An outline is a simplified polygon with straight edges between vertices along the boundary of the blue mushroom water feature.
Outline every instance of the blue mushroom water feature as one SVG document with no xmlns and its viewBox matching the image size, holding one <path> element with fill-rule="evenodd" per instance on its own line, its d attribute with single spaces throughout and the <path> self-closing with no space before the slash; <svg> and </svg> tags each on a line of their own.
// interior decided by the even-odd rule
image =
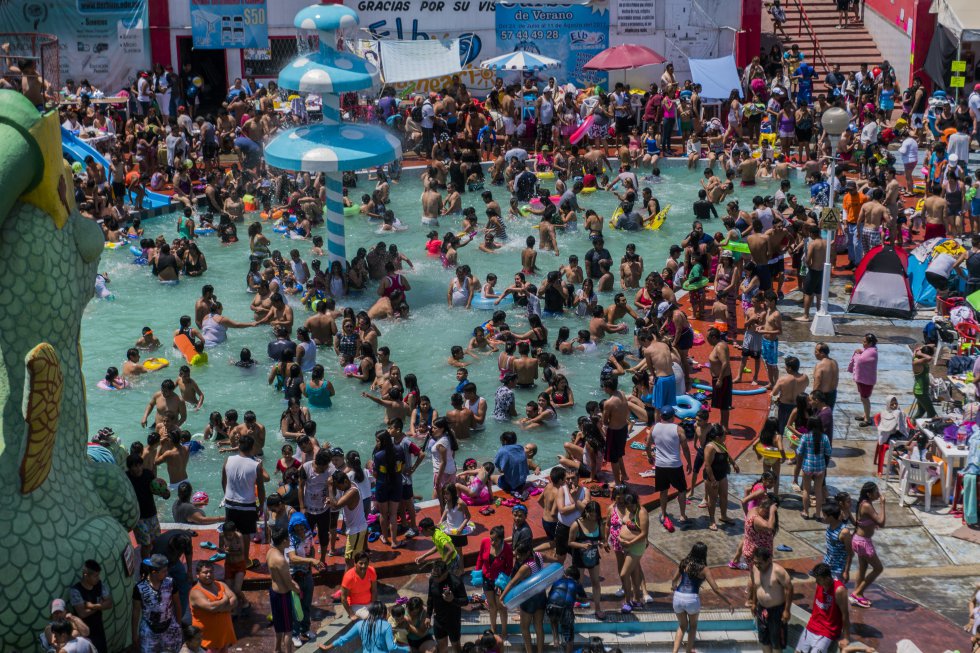
<svg viewBox="0 0 980 653">
<path fill-rule="evenodd" d="M 341 122 L 340 94 L 371 88 L 377 84 L 379 77 L 377 67 L 350 52 L 337 51 L 337 30 L 359 25 L 358 13 L 342 5 L 312 5 L 298 12 L 294 20 L 295 27 L 305 30 L 317 30 L 319 37 L 319 51 L 294 60 L 280 72 L 278 83 L 283 89 L 318 94 L 322 100 L 322 121 L 287 130 L 268 143 L 265 149 L 265 157 L 268 165 L 285 170 L 325 173 L 326 183 L 325 218 L 328 230 L 327 245 L 330 260 L 346 261 L 343 204 L 342 173 L 386 164 L 401 156 L 401 141 L 383 127 Z"/>
</svg>

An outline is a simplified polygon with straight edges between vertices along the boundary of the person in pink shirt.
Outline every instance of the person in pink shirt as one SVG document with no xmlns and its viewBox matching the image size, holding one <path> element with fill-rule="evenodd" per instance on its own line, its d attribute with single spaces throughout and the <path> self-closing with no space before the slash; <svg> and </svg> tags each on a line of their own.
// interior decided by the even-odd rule
<svg viewBox="0 0 980 653">
<path fill-rule="evenodd" d="M 877 339 L 874 334 L 869 333 L 864 336 L 863 346 L 855 350 L 851 358 L 848 369 L 852 374 L 860 396 L 863 408 L 864 414 L 859 423 L 860 427 L 867 427 L 872 425 L 870 410 L 870 398 L 877 379 L 877 366 L 878 362 Z"/>
</svg>

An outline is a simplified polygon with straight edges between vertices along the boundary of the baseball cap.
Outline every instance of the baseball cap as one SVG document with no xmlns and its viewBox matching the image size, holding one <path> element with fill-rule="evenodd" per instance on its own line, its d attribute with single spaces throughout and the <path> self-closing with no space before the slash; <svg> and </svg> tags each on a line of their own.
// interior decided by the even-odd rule
<svg viewBox="0 0 980 653">
<path fill-rule="evenodd" d="M 53 614 L 57 612 L 66 612 L 66 603 L 63 599 L 57 598 L 52 601 L 51 606 L 51 613 Z"/>
<path fill-rule="evenodd" d="M 344 452 L 342 448 L 336 447 L 330 448 L 330 457 L 340 457 L 344 456 Z"/>
<path fill-rule="evenodd" d="M 672 307 L 671 303 L 667 301 L 662 301 L 657 307 L 657 313 L 658 317 L 663 317 L 666 312 Z"/>
<path fill-rule="evenodd" d="M 147 558 L 143 559 L 142 564 L 147 567 L 156 570 L 165 569 L 168 565 L 168 560 L 166 556 L 162 554 L 154 554 Z"/>
<path fill-rule="evenodd" d="M 675 415 L 675 409 L 671 406 L 664 406 L 661 410 L 663 417 L 668 418 L 673 418 Z"/>
</svg>

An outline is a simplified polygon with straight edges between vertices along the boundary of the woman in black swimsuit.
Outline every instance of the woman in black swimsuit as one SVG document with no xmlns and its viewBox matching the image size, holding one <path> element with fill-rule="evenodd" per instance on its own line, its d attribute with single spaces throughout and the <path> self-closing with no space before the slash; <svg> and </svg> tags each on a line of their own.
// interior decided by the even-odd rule
<svg viewBox="0 0 980 653">
<path fill-rule="evenodd" d="M 203 254 L 199 249 L 196 243 L 191 242 L 188 247 L 188 251 L 184 261 L 183 273 L 187 276 L 195 277 L 200 276 L 208 269 L 206 260 Z"/>
</svg>

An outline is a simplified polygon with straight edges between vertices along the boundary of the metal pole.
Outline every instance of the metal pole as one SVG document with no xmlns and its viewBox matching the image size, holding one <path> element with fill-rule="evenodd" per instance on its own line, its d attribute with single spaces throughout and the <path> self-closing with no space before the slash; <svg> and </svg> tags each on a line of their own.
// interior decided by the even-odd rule
<svg viewBox="0 0 980 653">
<path fill-rule="evenodd" d="M 962 44 L 962 37 L 957 45 L 957 54 L 956 59 L 957 61 L 961 60 Z M 955 96 L 956 102 L 958 102 L 960 95 L 960 87 L 956 87 Z"/>
<path fill-rule="evenodd" d="M 835 233 L 825 229 L 826 249 L 825 262 L 823 271 L 820 306 L 811 325 L 811 334 L 818 336 L 832 336 L 836 334 L 832 318 L 829 312 L 829 289 L 832 271 L 832 252 L 834 245 Z M 834 139 L 831 144 L 832 151 L 829 172 L 830 182 L 828 206 L 833 210 L 835 204 L 836 160 L 836 138 L 830 137 Z"/>
</svg>

